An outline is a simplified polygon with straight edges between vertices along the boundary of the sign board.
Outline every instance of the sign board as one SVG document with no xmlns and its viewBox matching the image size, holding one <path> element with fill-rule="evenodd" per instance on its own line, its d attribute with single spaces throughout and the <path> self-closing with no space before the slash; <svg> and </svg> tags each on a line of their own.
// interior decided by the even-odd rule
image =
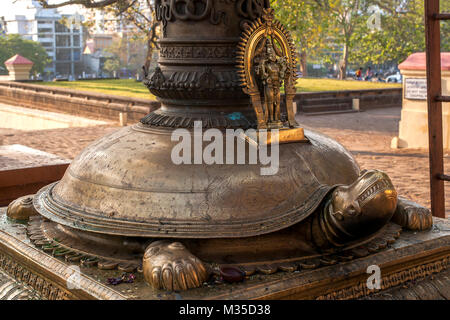
<svg viewBox="0 0 450 320">
<path fill-rule="evenodd" d="M 427 100 L 427 82 L 425 78 L 406 78 L 405 81 L 405 99 L 416 100 Z"/>
</svg>

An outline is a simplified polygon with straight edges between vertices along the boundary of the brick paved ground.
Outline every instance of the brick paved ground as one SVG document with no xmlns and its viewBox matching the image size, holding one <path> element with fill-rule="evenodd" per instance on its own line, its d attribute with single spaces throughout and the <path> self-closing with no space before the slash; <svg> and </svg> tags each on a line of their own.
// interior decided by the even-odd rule
<svg viewBox="0 0 450 320">
<path fill-rule="evenodd" d="M 426 206 L 430 207 L 429 184 L 429 174 L 428 151 L 423 149 L 390 149 L 390 143 L 392 138 L 398 134 L 398 123 L 400 119 L 401 108 L 371 110 L 359 113 L 342 114 L 315 116 L 300 116 L 296 119 L 305 126 L 322 132 L 332 137 L 341 143 L 354 154 L 361 168 L 372 169 L 380 169 L 388 173 L 400 194 Z M 446 184 L 446 199 L 447 216 L 450 212 L 450 185 Z M 450 170 L 450 156 L 448 150 L 443 157 L 446 170 Z"/>
<path fill-rule="evenodd" d="M 391 108 L 366 111 L 367 112 L 316 116 L 299 116 L 298 120 L 306 127 L 311 127 L 328 135 L 340 142 L 354 154 L 361 167 L 369 169 L 374 168 L 384 170 L 389 174 L 400 194 L 429 207 L 429 195 L 428 156 L 426 150 L 396 150 L 390 149 L 390 141 L 398 132 L 398 122 L 400 118 L 400 108 Z M 34 131 L 29 132 L 0 129 L 0 142 L 3 138 L 3 144 L 22 144 L 67 158 L 72 159 L 90 142 L 118 128 L 109 126 L 97 126 L 99 127 L 73 128 Z M 450 214 L 450 184 L 446 191 L 447 198 L 446 205 Z M 450 155 L 445 153 L 445 166 L 450 169 Z"/>
<path fill-rule="evenodd" d="M 0 143 L 3 139 L 3 145 L 14 144 L 20 144 L 24 145 L 60 156 L 68 159 L 72 159 L 90 143 L 98 138 L 119 128 L 120 127 L 102 126 L 94 126 L 90 127 L 84 127 L 31 131 L 23 131 L 7 129 L 0 129 Z"/>
</svg>

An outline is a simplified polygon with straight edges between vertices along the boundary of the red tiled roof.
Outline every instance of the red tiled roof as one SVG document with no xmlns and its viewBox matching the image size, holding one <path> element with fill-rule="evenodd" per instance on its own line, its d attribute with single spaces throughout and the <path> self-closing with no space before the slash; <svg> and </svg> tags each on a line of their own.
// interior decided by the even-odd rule
<svg viewBox="0 0 450 320">
<path fill-rule="evenodd" d="M 4 62 L 6 63 L 3 64 L 8 65 L 33 65 L 34 63 L 26 58 L 23 57 L 17 54 L 16 55 Z"/>
<path fill-rule="evenodd" d="M 410 55 L 405 61 L 400 64 L 399 64 L 398 68 L 401 70 L 426 70 L 426 57 L 425 52 L 421 52 L 419 53 L 415 53 Z M 446 71 L 450 71 L 450 52 L 441 52 L 441 70 Z"/>
</svg>

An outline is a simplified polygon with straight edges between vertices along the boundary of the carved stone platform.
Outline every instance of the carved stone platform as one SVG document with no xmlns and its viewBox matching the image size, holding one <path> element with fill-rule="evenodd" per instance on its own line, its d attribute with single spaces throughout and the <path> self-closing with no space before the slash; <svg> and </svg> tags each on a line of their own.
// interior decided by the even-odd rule
<svg viewBox="0 0 450 320">
<path fill-rule="evenodd" d="M 269 275 L 256 275 L 248 277 L 244 282 L 235 284 L 219 283 L 209 283 L 200 288 L 187 291 L 170 293 L 154 290 L 146 284 L 141 273 L 137 273 L 133 283 L 122 283 L 116 286 L 106 284 L 108 278 L 120 277 L 123 272 L 115 270 L 101 270 L 77 265 L 49 255 L 32 245 L 27 237 L 24 226 L 9 221 L 5 215 L 6 208 L 0 208 L 0 300 L 2 296 L 2 283 L 5 288 L 3 295 L 12 295 L 16 298 L 33 299 L 254 299 L 374 299 L 386 299 L 386 293 L 401 289 L 405 286 L 419 286 L 431 276 L 445 275 L 450 261 L 450 220 L 435 218 L 435 224 L 432 230 L 425 232 L 403 232 L 398 240 L 383 251 L 347 262 L 312 270 L 305 269 L 292 273 L 280 272 Z M 381 290 L 369 290 L 366 284 L 369 275 L 366 268 L 371 265 L 378 265 L 381 270 Z M 444 277 L 440 284 L 449 277 Z"/>
</svg>

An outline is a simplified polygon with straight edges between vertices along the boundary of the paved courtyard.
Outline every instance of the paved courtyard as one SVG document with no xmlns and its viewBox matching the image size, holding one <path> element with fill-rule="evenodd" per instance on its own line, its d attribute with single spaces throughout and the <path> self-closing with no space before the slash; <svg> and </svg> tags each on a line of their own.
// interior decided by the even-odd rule
<svg viewBox="0 0 450 320">
<path fill-rule="evenodd" d="M 359 113 L 334 114 L 317 116 L 298 116 L 298 120 L 302 125 L 322 132 L 332 137 L 341 143 L 354 154 L 361 167 L 369 169 L 375 168 L 383 170 L 389 174 L 400 194 L 429 207 L 429 178 L 428 155 L 426 150 L 394 150 L 390 148 L 390 140 L 398 134 L 398 123 L 400 119 L 400 108 L 390 108 L 372 110 Z M 114 126 L 93 126 L 95 127 L 73 128 L 31 131 L 22 131 L 0 128 L 0 140 L 5 144 L 21 144 L 55 154 L 72 160 L 85 146 L 94 140 L 118 128 Z M 450 173 L 450 155 L 446 153 L 444 159 L 446 168 Z M 450 214 L 450 184 L 446 191 L 447 200 L 446 205 Z"/>
</svg>

